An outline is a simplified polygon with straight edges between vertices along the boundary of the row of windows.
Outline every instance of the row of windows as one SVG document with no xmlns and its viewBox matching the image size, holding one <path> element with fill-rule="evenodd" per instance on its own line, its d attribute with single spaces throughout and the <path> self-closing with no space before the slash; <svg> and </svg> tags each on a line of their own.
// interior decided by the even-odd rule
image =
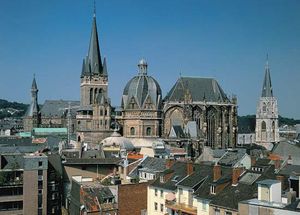
<svg viewBox="0 0 300 215">
<path fill-rule="evenodd" d="M 158 211 L 158 203 L 156 202 L 154 202 L 154 207 L 155 211 Z M 160 212 L 163 212 L 164 210 L 164 204 L 160 204 Z"/>
<path fill-rule="evenodd" d="M 148 136 L 152 135 L 152 131 L 151 127 L 147 127 L 146 130 L 146 136 Z M 130 135 L 132 136 L 136 135 L 136 131 L 134 127 L 131 127 L 130 130 Z"/>
<path fill-rule="evenodd" d="M 163 197 L 163 190 L 160 190 L 160 197 Z M 158 191 L 159 190 L 155 189 L 155 196 L 158 196 Z"/>
</svg>

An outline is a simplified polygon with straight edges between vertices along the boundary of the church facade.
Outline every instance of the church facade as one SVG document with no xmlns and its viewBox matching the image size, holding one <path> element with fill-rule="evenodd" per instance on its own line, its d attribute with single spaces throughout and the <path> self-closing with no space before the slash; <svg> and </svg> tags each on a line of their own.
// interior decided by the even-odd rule
<svg viewBox="0 0 300 215">
<path fill-rule="evenodd" d="M 270 70 L 268 62 L 267 62 L 265 70 L 265 75 L 263 84 L 262 93 L 257 106 L 255 136 L 256 144 L 264 146 L 266 149 L 271 150 L 274 144 L 279 142 L 278 114 L 278 109 L 277 100 L 273 94 L 273 87 L 272 89 Z"/>
</svg>

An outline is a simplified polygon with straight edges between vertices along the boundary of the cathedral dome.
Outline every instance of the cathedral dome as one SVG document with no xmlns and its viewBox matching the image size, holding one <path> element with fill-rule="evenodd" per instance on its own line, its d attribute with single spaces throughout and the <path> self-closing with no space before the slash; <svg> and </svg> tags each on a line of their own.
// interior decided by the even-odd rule
<svg viewBox="0 0 300 215">
<path fill-rule="evenodd" d="M 138 67 L 139 69 L 138 75 L 132 78 L 127 84 L 124 89 L 122 99 L 122 109 L 160 109 L 162 94 L 161 89 L 157 81 L 152 77 L 147 75 L 147 69 L 148 65 L 146 61 L 143 59 L 139 61 Z"/>
</svg>

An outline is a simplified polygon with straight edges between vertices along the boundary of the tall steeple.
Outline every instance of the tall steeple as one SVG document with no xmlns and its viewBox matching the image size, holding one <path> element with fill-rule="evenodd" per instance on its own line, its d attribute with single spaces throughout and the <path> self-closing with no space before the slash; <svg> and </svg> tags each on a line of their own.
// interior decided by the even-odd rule
<svg viewBox="0 0 300 215">
<path fill-rule="evenodd" d="M 36 82 L 35 76 L 35 74 L 32 82 L 31 91 L 31 103 L 27 111 L 26 117 L 27 116 L 28 116 L 32 117 L 38 114 L 39 110 L 38 103 L 38 90 Z"/>
<path fill-rule="evenodd" d="M 270 71 L 268 59 L 268 54 L 267 56 L 267 60 L 265 68 L 265 75 L 263 85 L 261 97 L 273 97 L 273 91 L 271 81 Z"/>
<path fill-rule="evenodd" d="M 99 44 L 97 28 L 96 19 L 95 8 L 93 17 L 91 35 L 90 40 L 88 53 L 87 57 L 83 60 L 83 64 L 82 68 L 83 68 L 82 72 L 81 77 L 88 76 L 99 75 L 103 76 L 107 76 L 108 75 L 104 73 L 103 68 L 100 51 Z"/>
</svg>

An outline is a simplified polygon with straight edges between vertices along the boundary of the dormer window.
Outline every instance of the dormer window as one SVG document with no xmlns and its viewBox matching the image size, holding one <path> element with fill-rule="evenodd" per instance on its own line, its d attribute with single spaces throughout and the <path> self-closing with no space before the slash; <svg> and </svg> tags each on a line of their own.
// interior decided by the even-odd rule
<svg viewBox="0 0 300 215">
<path fill-rule="evenodd" d="M 211 195 L 212 194 L 216 194 L 216 186 L 215 185 L 211 185 L 210 190 Z"/>
</svg>

